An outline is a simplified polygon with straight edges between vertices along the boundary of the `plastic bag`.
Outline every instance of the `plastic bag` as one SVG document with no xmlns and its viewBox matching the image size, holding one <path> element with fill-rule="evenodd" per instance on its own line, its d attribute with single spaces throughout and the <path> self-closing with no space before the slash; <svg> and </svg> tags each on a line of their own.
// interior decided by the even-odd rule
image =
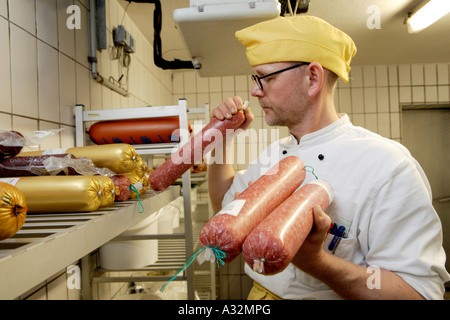
<svg viewBox="0 0 450 320">
<path fill-rule="evenodd" d="M 52 130 L 40 131 L 35 131 L 26 136 L 22 135 L 20 132 L 14 131 L 10 131 L 0 130 L 0 159 L 17 155 L 21 151 L 23 147 L 36 146 L 40 144 L 43 140 L 58 133 L 64 129 L 56 129 Z"/>
<path fill-rule="evenodd" d="M 100 168 L 96 166 L 91 159 L 85 158 L 63 157 L 65 158 L 50 156 L 44 160 L 43 164 L 47 172 L 51 175 L 57 175 L 61 172 L 69 172 L 70 169 L 81 175 L 99 175 L 111 177 L 117 174 L 111 170 L 107 168 Z"/>
</svg>

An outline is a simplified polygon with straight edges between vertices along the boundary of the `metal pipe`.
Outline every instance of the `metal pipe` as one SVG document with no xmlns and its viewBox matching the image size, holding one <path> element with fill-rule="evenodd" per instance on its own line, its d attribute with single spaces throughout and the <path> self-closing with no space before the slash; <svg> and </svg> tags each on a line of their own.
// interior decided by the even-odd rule
<svg viewBox="0 0 450 320">
<path fill-rule="evenodd" d="M 97 62 L 96 51 L 97 47 L 96 30 L 96 5 L 95 0 L 89 0 L 89 8 L 90 12 L 89 16 L 90 32 L 90 42 L 89 55 L 88 59 L 91 64 L 91 73 L 96 75 L 97 71 Z"/>
<path fill-rule="evenodd" d="M 90 44 L 88 60 L 91 64 L 91 74 L 94 80 L 116 92 L 124 96 L 128 96 L 128 92 L 108 80 L 106 80 L 98 73 L 97 68 L 97 58 L 96 54 L 97 48 L 97 39 L 96 16 L 96 0 L 89 0 L 89 8 L 90 12 L 89 16 L 90 34 Z"/>
</svg>

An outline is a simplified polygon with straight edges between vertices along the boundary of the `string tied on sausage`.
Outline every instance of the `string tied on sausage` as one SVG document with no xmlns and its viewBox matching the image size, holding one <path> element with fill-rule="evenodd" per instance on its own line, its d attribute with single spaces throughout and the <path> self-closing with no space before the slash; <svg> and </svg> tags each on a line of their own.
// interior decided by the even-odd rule
<svg viewBox="0 0 450 320">
<path fill-rule="evenodd" d="M 137 201 L 138 201 L 138 205 L 137 207 L 138 213 L 142 213 L 144 212 L 144 208 L 139 198 L 139 192 L 135 186 L 134 185 L 130 185 L 130 190 L 136 193 Z"/>
<path fill-rule="evenodd" d="M 314 172 L 314 168 L 308 165 L 304 167 L 304 169 L 305 171 L 310 173 L 313 174 L 317 181 L 318 179 L 318 178 L 316 174 Z M 309 170 L 306 169 L 311 169 Z"/>
<path fill-rule="evenodd" d="M 174 276 L 170 279 L 160 288 L 160 292 L 163 292 L 164 288 L 171 282 L 182 272 L 188 268 L 194 261 L 198 254 L 199 254 L 206 249 L 211 249 L 214 254 L 217 261 L 217 265 L 219 269 L 220 265 L 224 265 L 225 263 L 223 260 L 224 257 L 225 259 L 226 253 L 216 247 L 209 246 L 205 246 L 200 249 L 192 255 L 188 261 L 178 270 Z"/>
</svg>

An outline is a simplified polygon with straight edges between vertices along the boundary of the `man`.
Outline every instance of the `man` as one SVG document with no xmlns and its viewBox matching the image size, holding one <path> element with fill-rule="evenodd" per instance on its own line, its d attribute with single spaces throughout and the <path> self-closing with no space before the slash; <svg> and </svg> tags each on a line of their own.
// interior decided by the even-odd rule
<svg viewBox="0 0 450 320">
<path fill-rule="evenodd" d="M 420 166 L 403 146 L 362 128 L 353 126 L 347 115 L 337 114 L 334 104 L 333 94 L 338 77 L 347 83 L 351 60 L 357 50 L 350 37 L 319 18 L 308 16 L 278 17 L 236 32 L 236 38 L 246 46 L 247 57 L 254 70 L 252 96 L 257 97 L 268 125 L 285 126 L 290 130 L 290 136 L 274 143 L 244 172 L 235 173 L 231 164 L 211 164 L 209 168 L 209 190 L 213 207 L 216 211 L 234 198 L 236 192 L 242 192 L 250 182 L 259 178 L 268 168 L 261 159 L 269 157 L 278 161 L 290 155 L 297 156 L 307 165 L 315 169 L 315 175 L 331 184 L 335 197 L 326 214 L 317 206 L 314 211 L 314 227 L 292 262 L 285 270 L 275 275 L 268 276 L 256 273 L 246 265 L 244 270 L 255 282 L 248 299 L 425 299 L 443 299 L 444 283 L 450 279 L 445 267 L 445 254 L 442 247 L 442 233 L 440 221 L 432 206 L 430 186 Z M 243 107 L 241 97 L 227 99 L 213 110 L 212 115 L 219 119 L 229 118 Z M 330 245 L 336 233 L 329 231 L 330 223 L 345 228 L 345 233 L 335 245 Z M 241 128 L 248 128 L 253 118 L 250 108 L 246 108 L 246 120 Z M 308 173 L 303 185 L 316 178 Z M 224 148 L 225 154 L 230 144 Z"/>
</svg>

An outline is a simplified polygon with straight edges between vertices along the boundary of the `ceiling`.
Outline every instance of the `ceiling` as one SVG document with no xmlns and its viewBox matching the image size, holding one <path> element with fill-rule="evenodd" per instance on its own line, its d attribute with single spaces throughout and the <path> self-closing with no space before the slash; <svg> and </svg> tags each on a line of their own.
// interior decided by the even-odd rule
<svg viewBox="0 0 450 320">
<path fill-rule="evenodd" d="M 358 51 L 352 62 L 353 65 L 446 62 L 450 62 L 450 14 L 421 32 L 414 34 L 408 33 L 407 27 L 404 23 L 405 15 L 422 1 L 420 0 L 311 0 L 307 14 L 320 17 L 342 30 L 351 36 L 356 44 Z M 179 59 L 184 60 L 190 60 L 189 56 L 173 20 L 172 13 L 174 9 L 183 8 L 189 8 L 190 0 L 161 0 L 163 15 L 163 22 L 161 35 L 163 58 L 167 60 Z M 153 43 L 153 16 L 154 4 L 132 2 L 127 8 L 128 2 L 125 0 L 119 0 L 122 6 L 127 9 L 127 13 L 151 43 Z M 369 29 L 366 24 L 372 14 L 367 8 L 374 5 L 380 9 L 381 24 L 379 29 Z"/>
</svg>

